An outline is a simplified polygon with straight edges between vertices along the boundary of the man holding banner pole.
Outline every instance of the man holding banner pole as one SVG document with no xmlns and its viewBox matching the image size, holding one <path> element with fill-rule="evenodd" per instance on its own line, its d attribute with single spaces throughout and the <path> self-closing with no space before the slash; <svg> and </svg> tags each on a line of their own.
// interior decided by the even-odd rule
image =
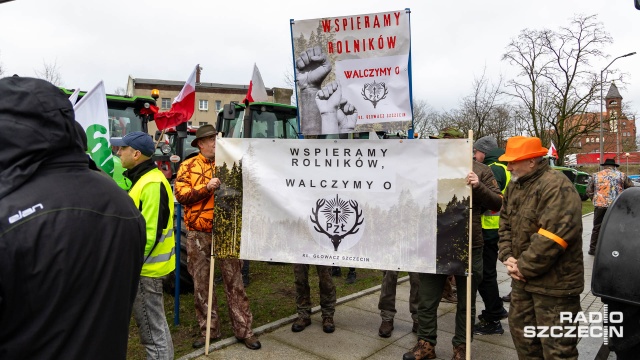
<svg viewBox="0 0 640 360">
<path fill-rule="evenodd" d="M 468 287 L 460 286 L 468 281 L 464 275 L 455 275 L 458 286 L 457 295 L 457 304 L 455 320 L 455 334 L 452 340 L 453 348 L 453 360 L 466 359 L 466 353 L 467 333 L 470 333 L 470 326 L 467 322 L 467 297 L 471 305 L 471 319 L 475 318 L 475 294 L 482 277 L 482 250 L 483 244 L 481 226 L 481 215 L 486 209 L 498 211 L 502 204 L 502 197 L 496 181 L 489 167 L 473 160 L 473 170 L 467 175 L 466 182 L 472 189 L 472 220 L 473 225 L 471 230 L 471 295 L 467 296 Z M 420 273 L 418 320 L 418 341 L 412 350 L 403 355 L 403 360 L 411 360 L 432 359 L 436 358 L 435 347 L 437 340 L 437 311 L 447 277 L 445 273 L 432 274 Z M 465 138 L 464 133 L 454 128 L 445 128 L 436 136 L 429 136 L 433 139 L 448 139 Z"/>
<path fill-rule="evenodd" d="M 175 197 L 184 207 L 184 219 L 187 230 L 187 258 L 188 270 L 194 280 L 194 302 L 201 335 L 193 344 L 194 349 L 208 345 L 208 331 L 213 339 L 221 337 L 219 318 L 217 312 L 217 301 L 214 291 L 209 291 L 210 282 L 213 282 L 212 237 L 214 210 L 214 192 L 220 188 L 222 182 L 215 176 L 215 147 L 217 131 L 213 125 L 204 125 L 199 128 L 191 145 L 199 148 L 200 152 L 197 156 L 184 161 L 180 166 L 175 183 Z M 251 327 L 253 318 L 249 306 L 249 302 L 243 285 L 241 273 L 242 261 L 236 258 L 219 260 L 232 326 L 235 337 L 249 349 L 256 350 L 261 348 L 261 344 L 252 331 Z M 212 296 L 212 307 L 208 306 L 207 299 Z M 208 312 L 211 317 L 208 322 Z M 211 318 L 213 324 L 209 327 Z"/>
</svg>

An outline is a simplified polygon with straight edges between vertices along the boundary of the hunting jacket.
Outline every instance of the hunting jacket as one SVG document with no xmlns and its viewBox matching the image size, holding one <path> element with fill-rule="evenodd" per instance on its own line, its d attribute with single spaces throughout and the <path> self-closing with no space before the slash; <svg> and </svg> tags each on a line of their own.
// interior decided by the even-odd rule
<svg viewBox="0 0 640 360">
<path fill-rule="evenodd" d="M 215 165 L 215 161 L 206 159 L 202 154 L 198 155 L 184 161 L 179 168 L 175 182 L 175 197 L 179 203 L 183 205 L 184 209 L 184 219 L 187 230 L 212 233 L 214 210 L 214 191 L 207 190 L 207 184 L 213 177 Z"/>
<path fill-rule="evenodd" d="M 582 229 L 581 200 L 573 185 L 563 173 L 551 169 L 548 164 L 543 163 L 533 172 L 522 177 L 516 181 L 512 180 L 507 187 L 504 197 L 500 220 L 499 237 L 499 259 L 504 262 L 510 257 L 517 259 L 517 266 L 527 282 L 512 280 L 512 287 L 517 287 L 529 292 L 553 296 L 579 295 L 584 289 L 584 272 L 582 246 Z"/>
</svg>

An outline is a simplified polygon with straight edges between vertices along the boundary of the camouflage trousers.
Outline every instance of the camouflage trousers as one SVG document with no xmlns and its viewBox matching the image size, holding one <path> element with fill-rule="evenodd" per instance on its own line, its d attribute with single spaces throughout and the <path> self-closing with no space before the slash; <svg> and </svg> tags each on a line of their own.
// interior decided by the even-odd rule
<svg viewBox="0 0 640 360">
<path fill-rule="evenodd" d="M 511 300 L 508 319 L 512 337 L 519 359 L 578 359 L 577 343 L 578 337 L 525 337 L 524 326 L 565 326 L 573 324 L 560 322 L 560 312 L 570 312 L 575 314 L 581 310 L 579 296 L 556 297 L 532 293 L 512 284 Z M 545 336 L 549 336 L 548 330 Z"/>
<path fill-rule="evenodd" d="M 383 272 L 383 278 L 379 300 L 378 307 L 381 317 L 383 321 L 393 321 L 394 317 L 397 312 L 395 306 L 398 272 L 388 270 Z M 418 323 L 418 316 L 417 314 L 419 301 L 418 292 L 420 281 L 418 273 L 409 272 L 410 291 L 409 304 L 409 309 L 414 323 Z"/>
<path fill-rule="evenodd" d="M 309 271 L 310 265 L 306 264 L 294 264 L 294 272 L 296 292 L 296 303 L 298 316 L 302 318 L 310 318 L 312 305 L 311 305 L 309 281 Z M 320 302 L 322 318 L 333 317 L 335 311 L 336 299 L 336 288 L 331 275 L 331 266 L 316 265 L 316 268 L 319 280 Z"/>
<path fill-rule="evenodd" d="M 193 279 L 196 316 L 202 336 L 206 335 L 207 310 L 212 234 L 198 231 L 188 231 L 187 236 L 187 260 L 188 271 Z M 248 298 L 243 285 L 241 273 L 242 261 L 238 259 L 216 259 L 220 267 L 224 289 L 227 299 L 228 309 L 234 334 L 238 339 L 244 339 L 253 336 L 251 327 L 253 318 L 250 310 Z M 211 314 L 211 338 L 217 338 L 221 336 L 218 312 L 217 298 L 214 285 Z"/>
</svg>

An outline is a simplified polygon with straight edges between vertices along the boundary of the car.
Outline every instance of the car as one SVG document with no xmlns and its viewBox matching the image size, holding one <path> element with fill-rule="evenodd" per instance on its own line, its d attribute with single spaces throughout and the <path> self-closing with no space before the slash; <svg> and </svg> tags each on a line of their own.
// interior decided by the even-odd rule
<svg viewBox="0 0 640 360">
<path fill-rule="evenodd" d="M 591 175 L 585 172 L 580 171 L 572 168 L 559 166 L 553 166 L 552 168 L 561 172 L 566 175 L 569 180 L 573 183 L 582 201 L 586 201 L 588 198 L 586 191 L 587 186 L 591 177 Z"/>
</svg>

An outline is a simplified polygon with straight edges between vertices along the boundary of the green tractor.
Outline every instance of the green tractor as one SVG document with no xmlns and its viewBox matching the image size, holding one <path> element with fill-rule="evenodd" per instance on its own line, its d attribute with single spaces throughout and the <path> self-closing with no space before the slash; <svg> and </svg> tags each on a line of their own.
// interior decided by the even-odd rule
<svg viewBox="0 0 640 360">
<path fill-rule="evenodd" d="M 569 167 L 553 166 L 552 168 L 561 172 L 566 175 L 569 180 L 573 183 L 582 201 L 587 201 L 588 197 L 586 193 L 586 189 L 589 182 L 591 176 L 587 173 Z"/>
</svg>

